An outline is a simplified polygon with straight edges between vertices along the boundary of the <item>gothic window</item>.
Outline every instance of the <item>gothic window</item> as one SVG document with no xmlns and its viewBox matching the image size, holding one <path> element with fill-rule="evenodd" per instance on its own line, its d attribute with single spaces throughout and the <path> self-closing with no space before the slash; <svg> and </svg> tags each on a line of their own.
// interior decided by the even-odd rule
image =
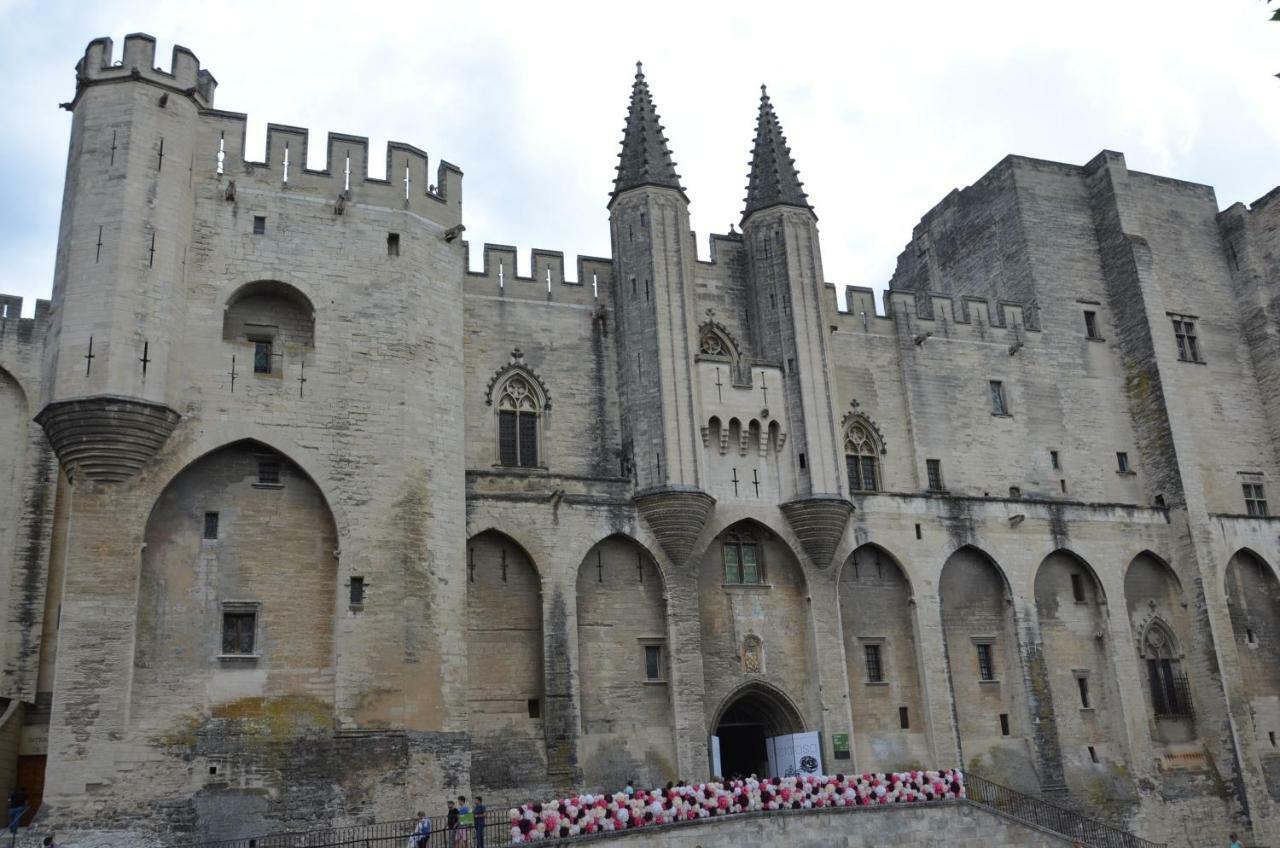
<svg viewBox="0 0 1280 848">
<path fill-rule="evenodd" d="M 763 565 L 760 555 L 760 546 L 756 539 L 744 533 L 732 532 L 725 536 L 722 544 L 724 568 L 724 579 L 726 584 L 759 584 L 764 582 Z"/>
<path fill-rule="evenodd" d="M 1153 712 L 1157 718 L 1166 717 L 1189 718 L 1192 714 L 1187 677 L 1181 672 L 1176 643 L 1170 630 L 1157 620 L 1150 623 L 1143 636 L 1142 653 L 1147 665 L 1147 676 Z"/>
<path fill-rule="evenodd" d="M 528 381 L 519 373 L 508 378 L 501 391 L 498 402 L 499 444 L 500 465 L 522 467 L 536 467 L 538 463 L 538 396 Z"/>
<path fill-rule="evenodd" d="M 846 463 L 850 490 L 855 492 L 880 490 L 877 444 L 868 429 L 860 423 L 855 423 L 846 431 L 845 446 Z"/>
</svg>

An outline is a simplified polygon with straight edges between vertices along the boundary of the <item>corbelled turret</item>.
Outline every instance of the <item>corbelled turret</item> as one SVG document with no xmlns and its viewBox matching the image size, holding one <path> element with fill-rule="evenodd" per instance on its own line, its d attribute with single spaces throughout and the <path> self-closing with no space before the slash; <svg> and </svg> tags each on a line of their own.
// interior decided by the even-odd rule
<svg viewBox="0 0 1280 848">
<path fill-rule="evenodd" d="M 762 85 L 759 111 L 743 219 L 760 210 L 779 205 L 795 206 L 812 210 L 797 171 L 779 121 L 767 93 L 767 87 Z"/>
<path fill-rule="evenodd" d="M 612 194 L 614 198 L 626 190 L 648 185 L 682 190 L 672 157 L 642 69 L 642 63 L 638 62 L 633 86 L 614 190 Z"/>
</svg>

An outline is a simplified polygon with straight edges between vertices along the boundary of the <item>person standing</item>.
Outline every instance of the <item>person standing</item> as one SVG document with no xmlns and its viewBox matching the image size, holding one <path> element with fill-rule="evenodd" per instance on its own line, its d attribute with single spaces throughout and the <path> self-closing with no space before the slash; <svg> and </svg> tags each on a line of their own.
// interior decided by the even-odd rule
<svg viewBox="0 0 1280 848">
<path fill-rule="evenodd" d="M 487 808 L 483 801 L 482 796 L 476 796 L 473 811 L 474 816 L 475 848 L 484 848 L 485 815 L 487 811 Z"/>
<path fill-rule="evenodd" d="M 1244 848 L 1243 844 L 1238 838 L 1237 834 L 1233 832 L 1229 834 L 1230 843 L 1229 848 Z"/>
<path fill-rule="evenodd" d="M 19 821 L 26 812 L 29 805 L 28 797 L 25 791 L 21 786 L 16 786 L 8 798 L 8 829 L 15 842 Z"/>
<path fill-rule="evenodd" d="M 430 819 L 426 816 L 425 812 L 419 811 L 417 814 L 415 826 L 410 843 L 415 848 L 427 848 L 430 834 Z"/>
<path fill-rule="evenodd" d="M 634 783 L 633 779 L 628 779 L 624 792 L 629 797 L 633 796 L 635 792 Z"/>
<path fill-rule="evenodd" d="M 474 824 L 474 817 L 467 803 L 466 796 L 459 795 L 458 798 L 458 810 L 459 826 L 455 831 L 455 839 L 454 844 L 460 848 L 465 848 L 468 842 L 468 834 Z"/>
</svg>

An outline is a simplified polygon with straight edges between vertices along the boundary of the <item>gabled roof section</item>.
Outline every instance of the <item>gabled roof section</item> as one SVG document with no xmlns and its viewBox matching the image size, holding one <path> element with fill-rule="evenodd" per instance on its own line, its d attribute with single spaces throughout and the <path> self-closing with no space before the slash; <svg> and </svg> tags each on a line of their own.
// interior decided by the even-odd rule
<svg viewBox="0 0 1280 848">
<path fill-rule="evenodd" d="M 776 205 L 790 205 L 812 210 L 805 193 L 780 124 L 764 85 L 762 85 L 760 103 L 745 208 L 743 214 L 744 220 L 756 211 Z"/>
<path fill-rule="evenodd" d="M 683 190 L 646 80 L 641 65 L 638 61 L 623 138 L 613 197 L 629 189 L 647 185 Z"/>
</svg>

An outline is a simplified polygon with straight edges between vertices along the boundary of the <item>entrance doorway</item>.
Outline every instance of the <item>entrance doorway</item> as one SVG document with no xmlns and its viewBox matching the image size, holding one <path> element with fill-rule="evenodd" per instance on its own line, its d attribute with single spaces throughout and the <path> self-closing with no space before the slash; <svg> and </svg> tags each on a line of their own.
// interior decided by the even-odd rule
<svg viewBox="0 0 1280 848">
<path fill-rule="evenodd" d="M 714 724 L 715 736 L 712 741 L 712 772 L 726 779 L 744 778 L 754 774 L 758 777 L 770 776 L 769 740 L 803 732 L 804 726 L 798 711 L 787 697 L 772 687 L 757 683 L 741 689 L 727 698 Z"/>
</svg>

